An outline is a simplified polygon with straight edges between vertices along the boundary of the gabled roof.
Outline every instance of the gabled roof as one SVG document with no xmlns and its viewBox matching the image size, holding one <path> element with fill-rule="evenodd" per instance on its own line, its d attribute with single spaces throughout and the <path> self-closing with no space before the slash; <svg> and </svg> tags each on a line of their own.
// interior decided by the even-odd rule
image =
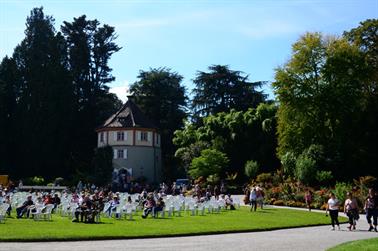
<svg viewBox="0 0 378 251">
<path fill-rule="evenodd" d="M 127 102 L 122 106 L 122 108 L 105 121 L 105 123 L 96 130 L 107 128 L 152 128 L 156 129 L 157 128 L 152 121 L 147 118 L 142 112 L 136 104 L 132 102 L 129 97 Z"/>
</svg>

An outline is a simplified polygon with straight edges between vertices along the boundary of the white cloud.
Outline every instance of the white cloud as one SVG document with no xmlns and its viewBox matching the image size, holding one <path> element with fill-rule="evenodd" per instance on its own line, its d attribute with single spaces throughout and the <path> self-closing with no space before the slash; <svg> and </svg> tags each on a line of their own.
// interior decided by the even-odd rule
<svg viewBox="0 0 378 251">
<path fill-rule="evenodd" d="M 123 81 L 120 85 L 113 87 L 112 86 L 109 90 L 110 93 L 112 93 L 116 94 L 119 99 L 124 103 L 126 102 L 128 94 L 129 95 L 130 95 L 129 88 L 129 82 L 127 81 Z"/>
</svg>

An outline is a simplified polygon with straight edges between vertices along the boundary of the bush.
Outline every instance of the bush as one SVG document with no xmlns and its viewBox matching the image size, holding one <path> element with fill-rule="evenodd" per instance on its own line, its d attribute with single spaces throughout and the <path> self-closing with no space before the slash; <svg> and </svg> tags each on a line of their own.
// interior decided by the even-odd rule
<svg viewBox="0 0 378 251">
<path fill-rule="evenodd" d="M 256 182 L 260 183 L 264 183 L 271 182 L 272 180 L 272 175 L 269 173 L 263 173 L 259 174 L 256 178 Z"/>
<path fill-rule="evenodd" d="M 250 160 L 246 162 L 245 167 L 245 173 L 247 177 L 251 178 L 255 178 L 259 170 L 259 166 L 257 162 L 253 160 Z"/>
<path fill-rule="evenodd" d="M 35 177 L 31 177 L 26 179 L 26 183 L 32 185 L 43 185 L 45 181 L 43 177 L 37 176 L 33 176 Z"/>
<path fill-rule="evenodd" d="M 284 205 L 284 201 L 282 200 L 275 200 L 273 203 L 273 205 L 278 206 L 283 206 Z"/>
<path fill-rule="evenodd" d="M 208 149 L 201 151 L 201 155 L 198 157 L 193 159 L 189 168 L 188 172 L 191 177 L 195 179 L 196 179 L 201 176 L 206 177 L 210 175 L 217 174 L 219 174 L 223 168 L 227 165 L 229 161 L 226 155 L 223 153 L 217 150 L 211 149 Z"/>
<path fill-rule="evenodd" d="M 296 161 L 296 157 L 294 153 L 292 152 L 288 152 L 281 157 L 281 161 L 284 173 L 289 176 L 294 176 L 295 174 Z"/>
<path fill-rule="evenodd" d="M 325 184 L 329 184 L 329 183 L 333 178 L 332 172 L 330 171 L 317 171 L 316 174 L 316 179 L 319 183 L 324 185 Z"/>
<path fill-rule="evenodd" d="M 296 178 L 304 184 L 308 185 L 313 183 L 315 179 L 316 171 L 316 163 L 313 159 L 309 158 L 304 155 L 300 155 L 296 163 Z"/>
<path fill-rule="evenodd" d="M 334 192 L 336 197 L 340 202 L 341 204 L 345 201 L 346 197 L 346 193 L 352 191 L 352 185 L 347 183 L 341 182 L 336 182 L 335 188 Z"/>
</svg>

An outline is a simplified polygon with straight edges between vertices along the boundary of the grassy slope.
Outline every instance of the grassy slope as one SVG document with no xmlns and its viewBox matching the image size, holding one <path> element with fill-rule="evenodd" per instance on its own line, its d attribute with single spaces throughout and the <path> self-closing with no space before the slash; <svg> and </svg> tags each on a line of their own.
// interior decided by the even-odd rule
<svg viewBox="0 0 378 251">
<path fill-rule="evenodd" d="M 330 249 L 327 250 L 329 251 L 349 251 L 353 250 L 366 251 L 374 251 L 378 250 L 378 238 L 373 238 L 371 239 L 354 241 L 341 244 L 334 247 Z"/>
<path fill-rule="evenodd" d="M 72 223 L 68 218 L 53 215 L 53 220 L 50 222 L 39 221 L 37 222 L 30 219 L 15 219 L 8 218 L 5 224 L 0 224 L 0 241 L 19 240 L 39 240 L 90 239 L 148 237 L 212 233 L 267 230 L 292 227 L 325 224 L 329 224 L 329 219 L 322 214 L 303 211 L 284 209 L 267 209 L 251 213 L 247 207 L 241 207 L 241 209 L 233 211 L 223 211 L 219 214 L 207 214 L 204 216 L 190 216 L 184 213 L 179 217 L 163 218 L 153 219 L 151 218 L 143 219 L 139 216 L 135 216 L 133 221 L 102 218 L 102 224 L 94 224 Z"/>
</svg>

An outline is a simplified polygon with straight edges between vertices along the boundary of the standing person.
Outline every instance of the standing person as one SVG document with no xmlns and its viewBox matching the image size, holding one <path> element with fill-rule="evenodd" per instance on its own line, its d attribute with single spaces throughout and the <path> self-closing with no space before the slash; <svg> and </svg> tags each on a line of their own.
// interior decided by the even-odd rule
<svg viewBox="0 0 378 251">
<path fill-rule="evenodd" d="M 246 185 L 244 189 L 244 198 L 243 200 L 245 205 L 249 205 L 250 203 L 250 198 L 249 200 L 250 196 L 250 189 L 248 185 Z"/>
<path fill-rule="evenodd" d="M 256 192 L 256 188 L 254 187 L 250 193 L 250 199 L 249 197 L 251 207 L 250 211 L 252 211 L 252 207 L 253 208 L 255 212 L 257 208 L 257 200 L 256 202 L 257 197 Z"/>
<path fill-rule="evenodd" d="M 332 229 L 330 230 L 334 231 L 335 229 L 335 225 L 339 226 L 338 227 L 338 230 L 340 230 L 340 227 L 338 219 L 339 203 L 339 202 L 335 196 L 334 193 L 330 192 L 329 197 L 330 197 L 327 203 L 326 214 L 327 217 L 328 215 L 328 211 L 331 218 Z"/>
<path fill-rule="evenodd" d="M 214 192 L 215 200 L 219 200 L 220 191 L 217 185 L 215 185 L 214 190 Z"/>
<path fill-rule="evenodd" d="M 309 210 L 310 212 L 311 210 L 312 196 L 313 198 L 311 190 L 307 190 L 307 192 L 305 194 L 304 199 L 307 206 Z"/>
<path fill-rule="evenodd" d="M 259 186 L 256 186 L 256 198 L 257 204 L 259 204 L 261 208 L 262 209 L 263 209 L 263 205 L 264 195 L 263 189 Z"/>
<path fill-rule="evenodd" d="M 376 233 L 377 231 L 377 227 L 378 207 L 378 197 L 375 193 L 374 189 L 370 188 L 372 189 L 369 189 L 369 193 L 367 199 L 365 200 L 365 204 L 364 208 L 366 212 L 366 217 L 367 221 L 370 226 L 368 230 L 368 231 L 372 231 L 373 229 Z M 371 219 L 373 216 L 373 225 Z M 374 223 L 374 228 L 373 226 Z"/>
<path fill-rule="evenodd" d="M 347 199 L 345 200 L 344 207 L 344 212 L 348 217 L 349 221 L 349 225 L 348 230 L 355 230 L 356 228 L 356 219 L 357 221 L 359 217 L 358 214 L 358 205 L 356 200 L 353 196 L 351 192 L 348 192 L 347 195 Z"/>
</svg>

